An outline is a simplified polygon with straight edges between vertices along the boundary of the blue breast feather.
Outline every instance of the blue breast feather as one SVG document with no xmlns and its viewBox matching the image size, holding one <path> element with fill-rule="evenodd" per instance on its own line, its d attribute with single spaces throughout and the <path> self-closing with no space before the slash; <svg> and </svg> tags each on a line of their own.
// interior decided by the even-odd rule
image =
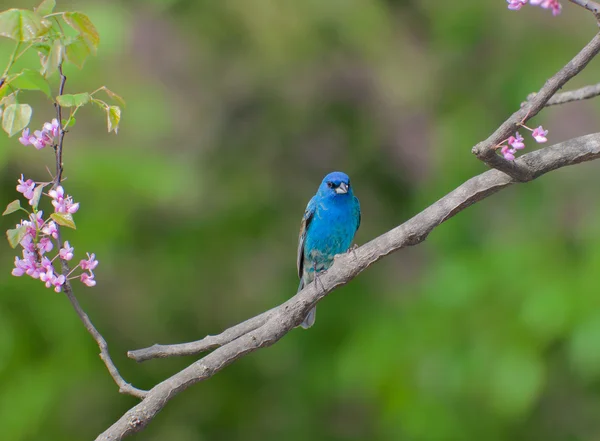
<svg viewBox="0 0 600 441">
<path fill-rule="evenodd" d="M 346 252 L 351 244 L 358 226 L 357 209 L 357 201 L 352 194 L 345 197 L 328 197 L 315 201 L 314 213 L 307 230 L 304 246 L 304 256 L 305 260 L 304 267 L 305 272 L 321 271 L 330 267 L 335 255 Z"/>
</svg>

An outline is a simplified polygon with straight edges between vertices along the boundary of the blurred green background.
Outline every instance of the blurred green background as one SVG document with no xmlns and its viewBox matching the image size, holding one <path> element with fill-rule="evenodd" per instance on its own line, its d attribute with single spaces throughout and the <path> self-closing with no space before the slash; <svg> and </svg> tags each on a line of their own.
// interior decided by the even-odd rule
<svg viewBox="0 0 600 441">
<path fill-rule="evenodd" d="M 111 354 L 126 380 L 146 389 L 191 363 L 191 358 L 152 361 L 138 365 L 125 357 L 125 351 L 154 344 L 191 341 L 216 332 L 280 303 L 295 293 L 297 232 L 304 207 L 327 171 L 342 170 L 350 174 L 363 211 L 359 245 L 403 222 L 485 167 L 470 154 L 471 146 L 488 136 L 526 97 L 569 60 L 597 31 L 592 16 L 565 1 L 562 16 L 529 6 L 518 12 L 508 11 L 503 0 L 420 1 L 416 0 L 190 0 L 120 1 L 58 1 L 58 10 L 81 10 L 91 17 L 102 37 L 99 53 L 82 70 L 67 69 L 67 92 L 91 91 L 104 84 L 127 99 L 119 135 L 107 135 L 102 112 L 89 106 L 82 110 L 65 146 L 65 187 L 81 204 L 76 230 L 64 233 L 80 254 L 93 250 L 100 259 L 95 289 L 76 284 L 76 295 L 109 343 Z M 512 187 L 466 210 L 434 231 L 424 244 L 386 258 L 320 303 L 317 325 L 308 332 L 294 330 L 274 347 L 254 353 L 172 400 L 147 429 L 131 439 L 158 441 L 452 440 L 571 441 L 600 439 L 600 338 L 598 164 L 590 163 L 554 172 L 532 183 Z M 34 280 L 10 276 L 14 252 L 6 243 L 0 246 L 0 423 L 3 440 L 92 440 L 137 401 L 120 394 L 97 355 L 99 351 L 64 298 Z M 22 147 L 15 138 L 0 137 L 0 206 L 13 200 L 19 174 L 45 181 L 53 152 Z M 548 126 L 552 143 L 598 130 L 599 102 L 589 101 L 548 109 L 531 123 Z M 34 128 L 54 116 L 51 103 L 30 92 Z M 568 88 L 597 82 L 599 62 L 595 61 Z M 0 0 L 0 9 L 36 6 L 31 0 Z M 7 39 L 0 40 L 0 61 L 4 67 L 12 46 Z M 3 230 L 13 227 L 19 216 L 2 217 Z"/>
</svg>

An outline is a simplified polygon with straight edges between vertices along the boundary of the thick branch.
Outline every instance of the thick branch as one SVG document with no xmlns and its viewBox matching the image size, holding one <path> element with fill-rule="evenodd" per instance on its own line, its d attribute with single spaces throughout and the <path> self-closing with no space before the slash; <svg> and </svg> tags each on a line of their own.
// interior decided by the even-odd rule
<svg viewBox="0 0 600 441">
<path fill-rule="evenodd" d="M 496 154 L 495 147 L 505 140 L 518 129 L 518 125 L 534 117 L 546 104 L 550 99 L 566 82 L 579 73 L 600 50 L 600 34 L 597 34 L 573 59 L 551 78 L 544 85 L 536 94 L 533 99 L 527 102 L 523 107 L 508 118 L 489 138 L 473 147 L 472 152 L 481 160 L 491 167 L 502 171 L 518 181 L 524 182 L 530 180 L 534 172 L 520 161 L 508 161 Z"/>
<path fill-rule="evenodd" d="M 116 441 L 141 430 L 152 420 L 171 398 L 192 385 L 210 377 L 238 359 L 260 348 L 269 346 L 275 343 L 291 330 L 302 322 L 309 309 L 334 289 L 347 283 L 367 268 L 387 255 L 405 247 L 415 245 L 423 241 L 433 229 L 469 206 L 518 181 L 497 170 L 490 170 L 469 180 L 406 222 L 355 250 L 337 257 L 333 266 L 319 278 L 318 287 L 313 282 L 286 302 L 270 311 L 268 317 L 263 325 L 227 343 L 151 389 L 143 401 L 129 410 L 116 422 L 98 437 L 97 441 Z M 600 132 L 571 140 L 524 155 L 515 162 L 531 171 L 528 180 L 532 180 L 548 172 L 562 167 L 600 158 Z"/>
<path fill-rule="evenodd" d="M 556 105 L 593 98 L 600 95 L 600 83 L 592 85 L 589 85 L 575 90 L 558 93 L 548 100 L 545 105 L 546 107 Z M 533 93 L 527 96 L 528 101 L 532 100 L 536 95 L 536 93 Z M 525 106 L 526 102 L 522 104 Z"/>
<path fill-rule="evenodd" d="M 78 316 L 83 323 L 85 327 L 98 345 L 100 350 L 100 356 L 111 376 L 119 388 L 119 393 L 128 394 L 141 399 L 146 396 L 147 392 L 134 387 L 123 379 L 113 362 L 109 354 L 107 344 L 105 340 L 95 327 L 85 312 L 81 307 L 77 299 L 74 294 L 68 277 L 70 273 L 70 269 L 67 260 L 60 258 L 62 273 L 65 277 L 65 282 L 63 286 L 63 290 Z M 54 147 L 56 162 L 56 173 L 53 188 L 55 188 L 61 184 L 63 169 L 62 157 L 64 138 L 66 133 L 62 124 L 62 108 L 57 101 L 55 104 L 59 129 L 59 138 L 58 142 Z M 61 79 L 59 89 L 59 95 L 63 95 L 67 77 L 63 73 L 62 64 L 59 64 L 58 69 Z M 61 235 L 60 227 L 57 226 L 57 237 L 56 241 L 57 249 L 61 248 L 63 243 Z"/>
</svg>

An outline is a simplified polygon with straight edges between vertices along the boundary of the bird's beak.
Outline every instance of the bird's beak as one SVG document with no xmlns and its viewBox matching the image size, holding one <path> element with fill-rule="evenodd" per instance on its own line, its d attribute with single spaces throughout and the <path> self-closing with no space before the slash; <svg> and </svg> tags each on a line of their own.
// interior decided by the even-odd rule
<svg viewBox="0 0 600 441">
<path fill-rule="evenodd" d="M 336 193 L 339 194 L 346 194 L 348 191 L 348 185 L 343 182 L 339 184 L 339 185 L 335 190 Z"/>
</svg>

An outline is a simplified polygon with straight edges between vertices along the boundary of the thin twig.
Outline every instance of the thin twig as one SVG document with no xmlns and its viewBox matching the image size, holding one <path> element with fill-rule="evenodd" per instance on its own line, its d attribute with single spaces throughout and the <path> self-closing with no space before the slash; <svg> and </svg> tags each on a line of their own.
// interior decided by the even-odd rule
<svg viewBox="0 0 600 441">
<path fill-rule="evenodd" d="M 471 205 L 519 181 L 498 170 L 490 170 L 469 180 L 406 222 L 353 251 L 337 257 L 332 267 L 319 278 L 319 288 L 313 282 L 283 304 L 272 310 L 264 324 L 224 345 L 152 388 L 142 402 L 133 407 L 109 428 L 97 437 L 97 441 L 118 441 L 143 429 L 174 396 L 196 383 L 207 379 L 238 359 L 261 348 L 271 346 L 303 321 L 310 308 L 335 289 L 347 283 L 367 268 L 386 256 L 405 247 L 417 245 L 426 239 L 433 229 Z M 600 158 L 600 132 L 573 139 L 526 154 L 516 160 L 518 164 L 531 170 L 530 181 L 556 169 Z"/>
<path fill-rule="evenodd" d="M 70 269 L 67 261 L 59 257 L 61 264 L 62 273 L 65 277 L 65 281 L 63 289 L 68 299 L 72 305 L 75 311 L 87 330 L 98 345 L 100 350 L 100 357 L 103 361 L 109 373 L 119 388 L 119 393 L 128 394 L 141 399 L 147 395 L 147 391 L 141 390 L 134 387 L 125 381 L 111 359 L 106 341 L 94 326 L 89 317 L 81 307 L 73 292 L 68 276 Z M 55 188 L 61 184 L 62 180 L 63 168 L 62 157 L 64 138 L 66 132 L 62 126 L 62 107 L 57 101 L 55 104 L 59 128 L 59 141 L 54 147 L 56 162 L 56 175 L 54 179 L 53 188 Z M 61 79 L 59 89 L 59 96 L 63 94 L 67 77 L 63 74 L 62 64 L 59 64 L 58 69 Z M 59 226 L 57 226 L 57 237 L 56 242 L 57 250 L 61 248 L 63 243 Z"/>
<path fill-rule="evenodd" d="M 127 352 L 128 357 L 138 362 L 141 362 L 156 358 L 165 358 L 175 356 L 179 356 L 196 355 L 211 350 L 215 349 L 233 341 L 241 336 L 246 334 L 259 328 L 269 319 L 273 310 L 269 310 L 234 326 L 217 335 L 209 335 L 202 339 L 197 341 L 171 345 L 164 345 L 156 344 L 150 347 Z"/>
<path fill-rule="evenodd" d="M 596 84 L 590 85 L 574 90 L 557 93 L 545 103 L 546 107 L 577 101 L 589 99 L 596 97 L 600 95 L 600 83 Z M 536 95 L 536 93 L 530 93 L 527 98 L 528 101 L 532 100 Z M 523 102 L 522 106 L 525 106 L 527 102 Z"/>
<path fill-rule="evenodd" d="M 472 152 L 481 160 L 491 167 L 497 169 L 522 182 L 529 180 L 533 171 L 518 161 L 508 161 L 497 155 L 495 147 L 517 130 L 519 123 L 523 123 L 532 118 L 541 110 L 555 93 L 568 81 L 582 70 L 600 50 L 600 34 L 596 34 L 592 40 L 569 62 L 544 84 L 542 88 L 536 93 L 535 97 L 519 110 L 512 115 L 487 139 L 473 147 Z"/>
</svg>

